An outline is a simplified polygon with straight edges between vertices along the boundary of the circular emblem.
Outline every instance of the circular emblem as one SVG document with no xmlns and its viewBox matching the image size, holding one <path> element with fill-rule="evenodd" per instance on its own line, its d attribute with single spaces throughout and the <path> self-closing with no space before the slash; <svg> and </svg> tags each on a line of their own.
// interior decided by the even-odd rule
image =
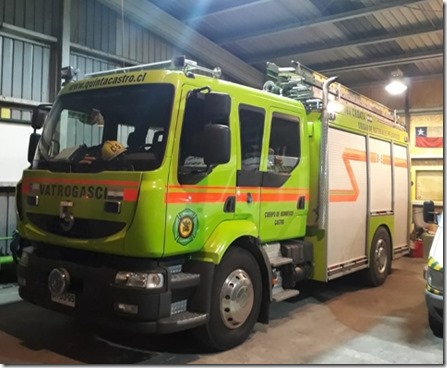
<svg viewBox="0 0 447 368">
<path fill-rule="evenodd" d="M 192 210 L 186 209 L 179 213 L 176 217 L 173 227 L 173 231 L 175 239 L 178 243 L 182 245 L 186 245 L 194 239 L 196 235 L 198 227 L 198 218 L 196 213 Z"/>
<path fill-rule="evenodd" d="M 67 291 L 70 285 L 70 278 L 69 274 L 67 270 L 63 268 L 54 268 L 50 273 L 48 279 L 48 287 L 50 291 L 53 295 L 60 295 Z"/>
</svg>

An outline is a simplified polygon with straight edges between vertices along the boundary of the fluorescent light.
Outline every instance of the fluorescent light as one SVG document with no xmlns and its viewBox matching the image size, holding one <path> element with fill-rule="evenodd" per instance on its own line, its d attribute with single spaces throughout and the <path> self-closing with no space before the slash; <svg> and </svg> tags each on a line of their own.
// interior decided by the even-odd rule
<svg viewBox="0 0 447 368">
<path fill-rule="evenodd" d="M 391 79 L 389 84 L 385 87 L 386 91 L 392 95 L 398 95 L 402 93 L 407 90 L 407 86 L 406 85 L 403 81 L 403 74 L 401 70 L 397 69 L 391 73 Z"/>
<path fill-rule="evenodd" d="M 385 88 L 387 92 L 393 95 L 398 95 L 402 93 L 406 90 L 407 90 L 407 87 L 402 81 L 395 79 L 396 80 L 392 80 Z"/>
</svg>

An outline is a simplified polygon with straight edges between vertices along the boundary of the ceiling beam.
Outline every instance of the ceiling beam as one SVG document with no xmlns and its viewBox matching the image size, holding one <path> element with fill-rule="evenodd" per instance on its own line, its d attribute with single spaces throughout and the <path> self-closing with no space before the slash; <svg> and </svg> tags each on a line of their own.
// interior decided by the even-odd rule
<svg viewBox="0 0 447 368">
<path fill-rule="evenodd" d="M 99 0 L 101 3 L 114 10 L 120 14 L 122 10 L 122 4 L 124 4 L 124 15 L 137 23 L 171 43 L 180 49 L 187 50 L 189 54 L 193 55 L 205 63 L 212 65 L 220 66 L 224 74 L 241 83 L 255 87 L 261 87 L 264 81 L 264 74 L 235 56 L 235 55 L 220 47 L 196 31 L 179 21 L 148 1 L 135 1 L 109 0 Z"/>
<path fill-rule="evenodd" d="M 258 7 L 258 6 L 266 3 L 270 3 L 275 0 L 254 0 L 254 1 L 247 3 L 229 7 L 222 9 L 205 13 L 191 17 L 181 19 L 181 21 L 185 23 L 190 24 L 202 21 L 204 17 L 213 16 L 227 14 L 227 13 L 249 8 Z"/>
<path fill-rule="evenodd" d="M 432 59 L 444 57 L 444 50 L 440 48 L 433 50 L 416 53 L 397 55 L 391 57 L 371 59 L 363 62 L 362 61 L 344 62 L 346 63 L 336 65 L 332 64 L 317 64 L 309 65 L 310 68 L 326 75 L 333 75 L 337 73 L 350 72 L 357 70 L 363 69 L 383 67 L 407 64 Z"/>
<path fill-rule="evenodd" d="M 332 42 L 328 45 L 320 44 L 315 46 L 287 48 L 277 50 L 266 53 L 262 53 L 243 58 L 248 64 L 254 64 L 271 60 L 283 57 L 301 57 L 306 54 L 310 54 L 322 52 L 326 53 L 338 50 L 342 48 L 351 47 L 358 47 L 387 42 L 392 42 L 404 38 L 413 36 L 429 34 L 445 30 L 442 24 L 435 28 L 431 25 L 429 26 L 421 27 L 399 32 L 393 32 L 382 35 L 341 42 Z"/>
<path fill-rule="evenodd" d="M 304 21 L 291 23 L 263 29 L 244 33 L 239 32 L 235 34 L 214 39 L 215 44 L 222 45 L 232 43 L 248 39 L 258 37 L 269 35 L 276 35 L 284 32 L 295 31 L 305 28 L 320 26 L 325 24 L 343 21 L 356 18 L 362 17 L 386 10 L 388 10 L 410 4 L 425 2 L 430 0 L 396 0 L 378 4 L 370 7 L 369 7 L 331 15 L 318 18 L 310 19 Z"/>
<path fill-rule="evenodd" d="M 390 82 L 388 77 L 386 80 L 367 81 L 362 81 L 358 83 L 350 83 L 349 86 L 351 88 L 359 88 L 357 89 L 376 87 L 382 87 Z M 421 81 L 423 82 L 427 82 L 439 80 L 443 80 L 444 76 L 443 74 L 436 73 L 432 74 L 425 74 L 406 76 L 411 79 L 412 83 Z"/>
</svg>

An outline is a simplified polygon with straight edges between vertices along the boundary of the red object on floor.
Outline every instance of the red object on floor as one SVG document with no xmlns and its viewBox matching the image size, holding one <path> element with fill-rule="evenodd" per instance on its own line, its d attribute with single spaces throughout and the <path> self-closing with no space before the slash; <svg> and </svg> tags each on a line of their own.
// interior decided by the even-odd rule
<svg viewBox="0 0 447 368">
<path fill-rule="evenodd" d="M 421 240 L 417 240 L 413 242 L 414 247 L 412 248 L 411 249 L 411 256 L 417 258 L 422 258 L 423 256 L 423 241 Z"/>
</svg>

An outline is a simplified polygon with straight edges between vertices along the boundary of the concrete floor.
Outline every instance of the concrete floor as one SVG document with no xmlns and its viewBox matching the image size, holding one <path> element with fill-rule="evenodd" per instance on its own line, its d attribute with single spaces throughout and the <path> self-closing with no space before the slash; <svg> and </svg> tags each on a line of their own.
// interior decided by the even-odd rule
<svg viewBox="0 0 447 368">
<path fill-rule="evenodd" d="M 187 333 L 164 336 L 133 336 L 101 331 L 93 331 L 77 325 L 68 317 L 44 310 L 18 299 L 16 287 L 7 272 L 0 275 L 3 286 L 0 290 L 0 363 L 11 364 L 134 364 L 176 365 L 181 364 L 396 364 L 441 364 L 445 363 L 443 339 L 435 337 L 428 327 L 422 273 L 425 261 L 421 259 L 404 257 L 394 262 L 393 271 L 384 285 L 378 288 L 363 288 L 354 274 L 327 284 L 309 283 L 307 291 L 294 300 L 271 305 L 271 325 L 256 325 L 254 333 L 243 345 L 229 351 L 215 354 L 204 354 Z"/>
</svg>

